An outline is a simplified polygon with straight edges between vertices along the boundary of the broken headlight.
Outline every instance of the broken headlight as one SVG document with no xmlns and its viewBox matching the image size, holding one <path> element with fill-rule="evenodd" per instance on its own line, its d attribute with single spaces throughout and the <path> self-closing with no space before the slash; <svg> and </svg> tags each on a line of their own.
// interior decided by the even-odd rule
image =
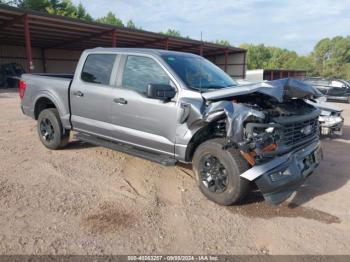
<svg viewBox="0 0 350 262">
<path fill-rule="evenodd" d="M 252 132 L 249 140 L 251 141 L 251 146 L 255 151 L 258 155 L 265 151 L 266 151 L 268 146 L 270 150 L 267 151 L 272 151 L 271 145 L 276 143 L 276 140 L 278 140 L 279 136 L 277 128 L 273 126 L 260 126 L 262 127 L 257 127 L 253 128 L 253 132 Z"/>
<path fill-rule="evenodd" d="M 246 123 L 245 134 L 246 140 L 241 144 L 241 152 L 244 158 L 252 165 L 263 160 L 263 155 L 269 152 L 275 151 L 277 147 L 277 142 L 279 139 L 279 125 L 274 123 L 267 124 L 263 123 Z"/>
</svg>

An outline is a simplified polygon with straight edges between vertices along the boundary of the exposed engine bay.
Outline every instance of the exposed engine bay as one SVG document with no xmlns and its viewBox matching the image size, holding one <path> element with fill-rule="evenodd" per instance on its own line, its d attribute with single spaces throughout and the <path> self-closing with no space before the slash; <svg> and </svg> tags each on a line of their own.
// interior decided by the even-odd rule
<svg viewBox="0 0 350 262">
<path fill-rule="evenodd" d="M 192 100 L 181 100 L 183 111 L 179 119 L 180 124 L 186 123 L 184 130 L 193 130 L 193 132 L 204 130 L 204 133 L 200 132 L 194 143 L 210 138 L 221 137 L 227 139 L 223 149 L 233 147 L 239 151 L 241 155 L 250 165 L 250 169 L 242 173 L 239 177 L 255 182 L 267 202 L 275 204 L 284 201 L 313 171 L 318 165 L 322 156 L 322 151 L 319 139 L 319 121 L 320 109 L 308 103 L 318 97 L 319 93 L 310 86 L 299 81 L 291 79 L 283 79 L 274 81 L 258 83 L 206 92 L 202 93 L 204 103 L 195 107 Z"/>
<path fill-rule="evenodd" d="M 234 106 L 244 107 L 253 114 L 249 115 L 242 123 L 242 135 L 240 139 L 235 141 L 231 140 L 231 144 L 227 146 L 235 146 L 239 148 L 243 156 L 252 166 L 269 160 L 275 156 L 285 153 L 298 146 L 307 142 L 318 138 L 318 120 L 319 110 L 307 103 L 302 99 L 288 99 L 281 103 L 274 98 L 263 94 L 253 93 L 254 94 L 244 95 L 234 98 L 230 98 Z"/>
</svg>

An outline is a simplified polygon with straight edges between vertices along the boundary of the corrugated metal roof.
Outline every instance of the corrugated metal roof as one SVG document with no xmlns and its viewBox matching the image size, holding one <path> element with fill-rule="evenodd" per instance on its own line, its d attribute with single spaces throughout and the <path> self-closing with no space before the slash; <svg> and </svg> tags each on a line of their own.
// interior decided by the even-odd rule
<svg viewBox="0 0 350 262">
<path fill-rule="evenodd" d="M 167 46 L 169 50 L 188 52 L 199 54 L 202 47 L 204 57 L 206 56 L 221 54 L 226 51 L 229 53 L 242 53 L 247 51 L 245 49 L 224 46 L 208 42 L 179 37 L 168 36 L 161 34 L 142 30 L 119 27 L 93 22 L 89 22 L 78 19 L 43 13 L 30 10 L 16 8 L 5 5 L 0 5 L 0 43 L 12 45 L 24 45 L 24 29 L 23 20 L 26 15 L 29 19 L 29 23 L 32 46 L 47 49 L 52 48 L 75 49 L 79 50 L 96 47 L 110 47 L 114 36 L 117 47 L 138 47 L 163 49 Z"/>
</svg>

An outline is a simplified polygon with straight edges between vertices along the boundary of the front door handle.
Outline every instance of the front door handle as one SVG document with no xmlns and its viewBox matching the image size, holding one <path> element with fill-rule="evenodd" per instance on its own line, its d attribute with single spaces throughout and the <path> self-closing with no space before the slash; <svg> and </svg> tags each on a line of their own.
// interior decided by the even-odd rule
<svg viewBox="0 0 350 262">
<path fill-rule="evenodd" d="M 83 97 L 84 95 L 85 94 L 80 91 L 76 91 L 74 92 L 73 93 L 74 96 Z"/>
<path fill-rule="evenodd" d="M 127 105 L 127 100 L 126 100 L 123 98 L 115 98 L 112 100 L 116 103 L 125 105 L 126 103 Z"/>
</svg>

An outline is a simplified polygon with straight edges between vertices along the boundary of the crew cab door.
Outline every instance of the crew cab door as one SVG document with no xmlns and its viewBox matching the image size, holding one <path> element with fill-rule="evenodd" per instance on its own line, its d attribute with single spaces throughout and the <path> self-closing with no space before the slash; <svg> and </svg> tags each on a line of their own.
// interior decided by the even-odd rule
<svg viewBox="0 0 350 262">
<path fill-rule="evenodd" d="M 176 98 L 169 101 L 165 101 L 149 98 L 146 96 L 148 84 L 171 84 L 175 87 L 174 82 L 161 64 L 152 57 L 144 55 L 122 55 L 116 88 L 113 89 L 112 97 L 111 116 L 111 121 L 114 126 L 112 133 L 112 137 L 130 144 L 152 151 L 173 156 L 174 154 L 175 137 L 177 120 L 177 113 Z"/>
<path fill-rule="evenodd" d="M 77 72 L 82 72 L 78 75 L 76 75 L 73 81 L 70 92 L 71 118 L 73 129 L 86 132 L 105 136 L 109 136 L 111 127 L 109 123 L 109 116 L 111 100 L 112 86 L 115 82 L 116 59 L 117 55 L 115 54 L 101 53 L 94 53 L 92 54 L 88 54 L 83 65 L 77 68 Z"/>
</svg>

